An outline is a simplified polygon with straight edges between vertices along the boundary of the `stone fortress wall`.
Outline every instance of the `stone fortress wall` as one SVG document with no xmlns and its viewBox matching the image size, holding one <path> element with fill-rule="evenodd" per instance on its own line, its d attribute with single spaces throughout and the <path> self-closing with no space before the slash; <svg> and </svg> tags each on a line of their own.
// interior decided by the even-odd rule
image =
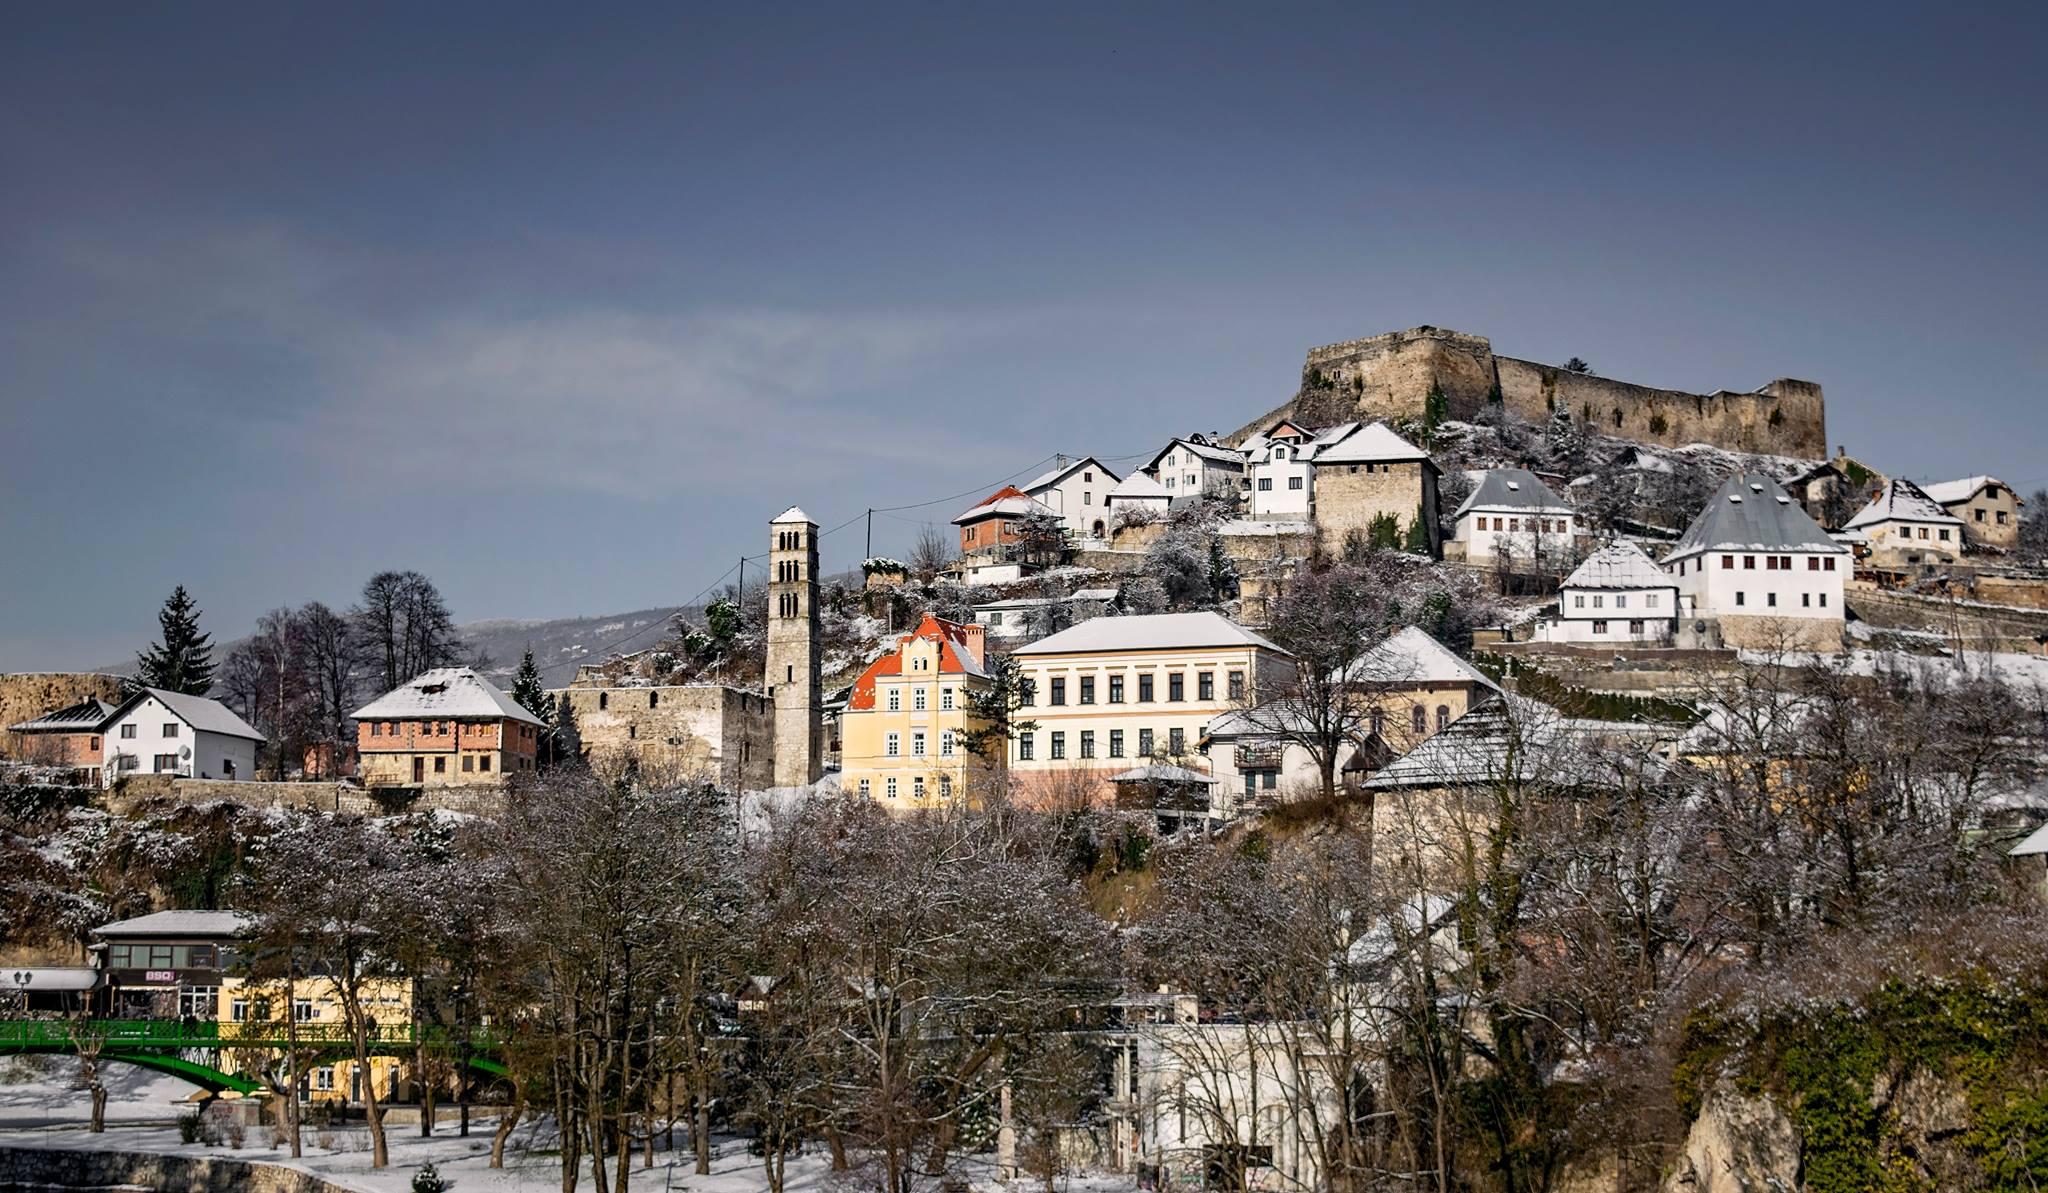
<svg viewBox="0 0 2048 1193">
<path fill-rule="evenodd" d="M 1351 416 L 1366 420 L 1420 418 L 1432 384 L 1442 387 L 1452 418 L 1469 419 L 1481 410 L 1497 383 L 1504 405 L 1526 420 L 1540 424 L 1561 407 L 1604 435 L 1667 446 L 1704 443 L 1730 450 L 1812 458 L 1826 456 L 1824 400 L 1819 384 L 1791 379 L 1774 380 L 1754 391 L 1699 394 L 1651 387 L 1566 371 L 1560 367 L 1496 355 L 1485 336 L 1423 326 L 1310 349 L 1303 366 L 1304 390 L 1311 372 L 1320 372 L 1356 409 Z M 1235 443 L 1295 410 L 1303 396 L 1297 397 L 1228 437 Z"/>
</svg>

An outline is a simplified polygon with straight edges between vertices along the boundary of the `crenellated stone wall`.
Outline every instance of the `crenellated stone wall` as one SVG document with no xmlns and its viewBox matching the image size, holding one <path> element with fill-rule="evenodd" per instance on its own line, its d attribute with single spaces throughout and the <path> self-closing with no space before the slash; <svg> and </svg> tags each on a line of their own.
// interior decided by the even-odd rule
<svg viewBox="0 0 2048 1193">
<path fill-rule="evenodd" d="M 1469 419 L 1482 409 L 1496 388 L 1504 405 L 1525 419 L 1540 423 L 1561 407 L 1607 436 L 1669 446 L 1700 442 L 1731 450 L 1821 459 L 1826 452 L 1824 399 L 1818 383 L 1779 378 L 1751 392 L 1722 390 L 1705 394 L 1644 386 L 1495 354 L 1487 338 L 1428 325 L 1310 349 L 1303 364 L 1302 387 L 1293 399 L 1227 437 L 1234 444 L 1285 415 L 1323 424 L 1347 419 L 1421 419 L 1432 386 L 1442 389 L 1450 418 Z"/>
</svg>

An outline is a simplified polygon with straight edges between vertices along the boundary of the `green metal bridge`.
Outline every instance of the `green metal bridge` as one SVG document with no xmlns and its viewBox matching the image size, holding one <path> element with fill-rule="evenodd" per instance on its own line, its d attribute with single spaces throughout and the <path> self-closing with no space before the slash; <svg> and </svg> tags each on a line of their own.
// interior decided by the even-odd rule
<svg viewBox="0 0 2048 1193">
<path fill-rule="evenodd" d="M 61 1019 L 0 1020 L 0 1055 L 27 1054 L 74 1055 L 98 1045 L 98 1061 L 126 1063 L 183 1078 L 214 1093 L 233 1091 L 246 1095 L 263 1092 L 267 1086 L 256 1076 L 227 1070 L 218 1063 L 221 1051 L 280 1052 L 290 1048 L 314 1054 L 316 1061 L 348 1060 L 354 1057 L 353 1037 L 344 1025 L 328 1023 L 228 1022 L 145 1019 L 71 1020 Z M 370 1051 L 373 1055 L 410 1056 L 423 1046 L 489 1076 L 506 1076 L 507 1070 L 497 1056 L 502 1041 L 495 1032 L 483 1028 L 464 1035 L 437 1026 L 379 1025 L 371 1031 Z M 192 1053 L 211 1054 L 205 1059 L 192 1059 Z"/>
</svg>

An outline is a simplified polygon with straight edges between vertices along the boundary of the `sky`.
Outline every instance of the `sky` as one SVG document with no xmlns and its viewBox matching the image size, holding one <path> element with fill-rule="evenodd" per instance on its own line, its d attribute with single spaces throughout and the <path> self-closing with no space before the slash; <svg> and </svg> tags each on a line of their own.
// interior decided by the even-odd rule
<svg viewBox="0 0 2048 1193">
<path fill-rule="evenodd" d="M 163 596 L 185 584 L 218 638 L 239 636 L 267 609 L 318 599 L 344 607 L 375 570 L 415 567 L 436 579 L 459 620 L 587 615 L 691 601 L 768 543 L 767 519 L 796 502 L 824 524 L 827 568 L 857 564 L 873 517 L 874 552 L 904 554 L 916 533 L 1059 452 L 1131 458 L 1190 431 L 1229 431 L 1288 397 L 1309 346 L 1428 323 L 1486 335 L 1503 354 L 1554 362 L 1580 355 L 1605 376 L 1683 390 L 1748 389 L 1785 375 L 1825 385 L 1830 441 L 1898 476 L 1999 475 L 2026 491 L 2048 483 L 2047 308 L 2047 8 L 2032 6 L 1769 5 L 542 5 L 14 4 L 0 58 L 0 672 L 106 665 L 148 643 Z"/>
</svg>

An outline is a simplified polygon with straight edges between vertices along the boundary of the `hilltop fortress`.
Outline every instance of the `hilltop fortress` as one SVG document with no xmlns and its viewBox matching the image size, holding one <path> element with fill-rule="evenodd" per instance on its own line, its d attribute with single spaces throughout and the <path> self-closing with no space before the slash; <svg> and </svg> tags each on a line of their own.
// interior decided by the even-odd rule
<svg viewBox="0 0 2048 1193">
<path fill-rule="evenodd" d="M 1638 385 L 1495 354 L 1486 337 L 1426 326 L 1310 349 L 1304 364 L 1301 387 L 1292 400 L 1229 437 L 1233 445 L 1285 415 L 1321 424 L 1342 419 L 1421 418 L 1432 385 L 1442 388 L 1451 418 L 1469 419 L 1495 398 L 1522 418 L 1540 424 L 1562 407 L 1600 434 L 1668 446 L 1705 443 L 1729 450 L 1810 458 L 1826 456 L 1823 391 L 1816 382 L 1776 379 L 1753 391 L 1698 394 Z"/>
</svg>

